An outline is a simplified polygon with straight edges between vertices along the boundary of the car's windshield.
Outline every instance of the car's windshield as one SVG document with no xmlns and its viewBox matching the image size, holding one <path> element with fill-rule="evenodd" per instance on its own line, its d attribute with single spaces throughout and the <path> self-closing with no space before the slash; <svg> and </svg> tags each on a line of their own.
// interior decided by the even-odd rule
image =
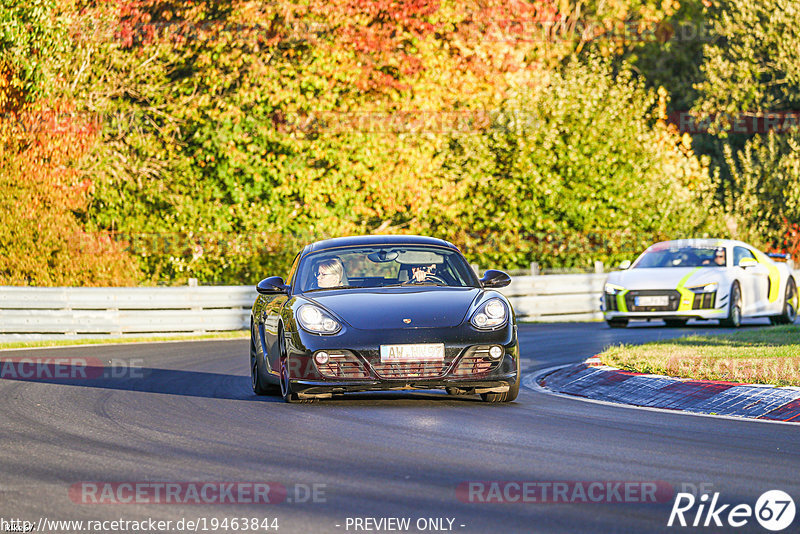
<svg viewBox="0 0 800 534">
<path fill-rule="evenodd" d="M 680 247 L 661 247 L 648 249 L 632 266 L 632 268 L 654 268 L 677 267 L 724 267 L 726 263 L 726 256 L 724 247 L 697 247 L 684 246 Z"/>
<path fill-rule="evenodd" d="M 302 259 L 295 277 L 294 287 L 299 292 L 341 288 L 362 288 L 396 286 L 429 285 L 458 287 L 475 286 L 477 282 L 471 268 L 458 252 L 441 247 L 423 246 L 376 245 L 337 249 L 310 254 Z"/>
</svg>

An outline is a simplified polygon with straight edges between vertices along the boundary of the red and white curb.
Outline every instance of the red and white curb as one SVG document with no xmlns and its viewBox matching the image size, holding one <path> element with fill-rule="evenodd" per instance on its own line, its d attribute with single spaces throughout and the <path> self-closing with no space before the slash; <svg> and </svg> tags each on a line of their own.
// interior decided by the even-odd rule
<svg viewBox="0 0 800 534">
<path fill-rule="evenodd" d="M 800 423 L 800 388 L 752 384 L 741 384 L 718 381 L 685 379 L 655 375 L 647 375 L 625 371 L 604 365 L 595 357 L 581 363 L 550 369 L 525 378 L 524 386 L 534 389 L 543 388 L 548 391 L 600 401 L 652 408 L 675 410 L 698 414 L 708 414 Z"/>
</svg>

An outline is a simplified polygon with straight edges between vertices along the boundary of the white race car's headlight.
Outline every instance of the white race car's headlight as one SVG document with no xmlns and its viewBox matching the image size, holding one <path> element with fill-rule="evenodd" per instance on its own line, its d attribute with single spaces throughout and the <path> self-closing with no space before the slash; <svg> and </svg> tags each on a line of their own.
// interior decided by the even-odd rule
<svg viewBox="0 0 800 534">
<path fill-rule="evenodd" d="M 696 293 L 707 293 L 716 292 L 718 289 L 718 282 L 712 282 L 707 284 L 686 288 Z"/>
<path fill-rule="evenodd" d="M 310 304 L 304 304 L 296 311 L 296 317 L 298 322 L 302 328 L 310 332 L 318 334 L 334 334 L 340 330 L 341 326 L 330 314 L 318 307 Z"/>
<path fill-rule="evenodd" d="M 609 283 L 606 283 L 604 289 L 605 293 L 610 295 L 614 295 L 620 292 L 625 290 L 625 288 L 621 286 Z"/>
<path fill-rule="evenodd" d="M 508 311 L 506 306 L 500 298 L 492 298 L 482 305 L 479 308 L 473 315 L 471 319 L 472 325 L 480 329 L 493 329 L 504 325 L 508 319 Z"/>
</svg>

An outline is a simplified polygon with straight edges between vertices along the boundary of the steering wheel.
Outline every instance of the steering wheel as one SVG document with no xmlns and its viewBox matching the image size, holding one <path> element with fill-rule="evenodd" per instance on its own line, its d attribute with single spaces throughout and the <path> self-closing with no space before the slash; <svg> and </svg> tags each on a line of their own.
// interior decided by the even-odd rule
<svg viewBox="0 0 800 534">
<path fill-rule="evenodd" d="M 429 282 L 434 282 L 439 283 L 443 285 L 448 285 L 446 281 L 440 277 L 436 275 L 428 273 L 423 281 L 418 281 L 413 277 L 403 283 L 403 285 L 417 284 L 421 284 Z"/>
</svg>

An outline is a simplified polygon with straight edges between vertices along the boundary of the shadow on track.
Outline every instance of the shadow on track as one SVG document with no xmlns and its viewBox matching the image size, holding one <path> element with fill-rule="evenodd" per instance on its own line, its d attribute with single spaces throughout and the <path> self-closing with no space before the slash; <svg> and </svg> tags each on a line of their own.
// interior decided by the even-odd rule
<svg viewBox="0 0 800 534">
<path fill-rule="evenodd" d="M 20 359 L 16 361 L 0 358 L 0 381 L 4 380 L 125 391 L 232 400 L 284 403 L 283 399 L 277 395 L 257 396 L 250 390 L 250 376 L 194 371 L 160 369 L 141 367 L 115 368 L 104 366 L 92 366 L 59 364 L 57 371 L 54 364 L 43 364 L 37 368 L 29 363 L 20 368 Z M 435 400 L 485 404 L 477 395 L 452 396 L 433 390 L 366 392 L 352 393 L 323 400 L 323 404 L 338 404 L 342 402 L 361 401 Z M 28 363 L 36 358 L 24 358 Z M 39 376 L 28 376 L 32 372 Z M 61 375 L 68 378 L 55 378 Z"/>
</svg>

